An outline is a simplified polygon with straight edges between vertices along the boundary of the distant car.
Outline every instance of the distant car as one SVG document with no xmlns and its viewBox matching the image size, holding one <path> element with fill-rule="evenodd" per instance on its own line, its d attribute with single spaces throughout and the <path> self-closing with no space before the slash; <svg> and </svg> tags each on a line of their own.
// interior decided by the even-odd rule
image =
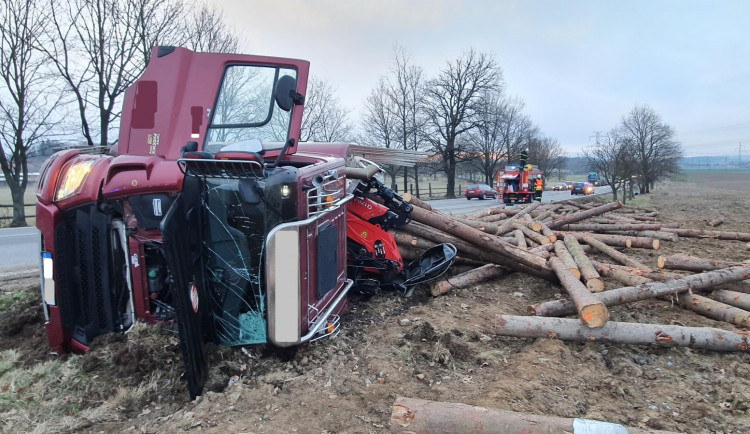
<svg viewBox="0 0 750 434">
<path fill-rule="evenodd" d="M 488 185 L 484 184 L 479 184 L 477 185 L 472 185 L 468 186 L 465 190 L 465 195 L 468 201 L 472 198 L 487 199 L 491 198 L 494 199 L 497 197 L 497 192 L 493 188 Z"/>
<path fill-rule="evenodd" d="M 594 186 L 587 182 L 578 182 L 574 184 L 573 188 L 571 191 L 571 195 L 575 195 L 582 194 L 587 195 L 594 194 L 595 190 Z"/>
<path fill-rule="evenodd" d="M 567 184 L 563 183 L 558 183 L 553 186 L 553 191 L 567 191 L 568 189 L 568 188 Z"/>
<path fill-rule="evenodd" d="M 567 187 L 567 190 L 572 190 L 574 186 L 575 182 L 573 181 L 566 181 L 565 183 Z"/>
</svg>

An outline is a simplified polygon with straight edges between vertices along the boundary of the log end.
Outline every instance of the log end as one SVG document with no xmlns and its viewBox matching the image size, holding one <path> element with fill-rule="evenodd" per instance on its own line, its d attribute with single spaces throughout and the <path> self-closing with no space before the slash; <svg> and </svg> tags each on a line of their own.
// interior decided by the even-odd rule
<svg viewBox="0 0 750 434">
<path fill-rule="evenodd" d="M 541 228 L 541 223 L 535 222 L 530 227 L 533 231 L 537 232 L 540 232 Z"/>
<path fill-rule="evenodd" d="M 553 243 L 553 244 L 558 240 L 556 235 L 552 234 L 553 235 L 549 235 L 548 237 L 551 243 Z M 750 247 L 750 242 L 749 245 Z"/>
<path fill-rule="evenodd" d="M 666 262 L 666 258 L 664 255 L 660 255 L 657 260 L 657 265 L 659 269 L 664 269 L 665 267 Z"/>
<path fill-rule="evenodd" d="M 627 239 L 625 242 L 626 248 L 631 248 L 632 244 L 632 240 L 631 239 Z"/>
<path fill-rule="evenodd" d="M 581 276 L 581 274 L 578 268 L 571 267 L 570 269 L 569 267 L 570 272 L 576 277 L 576 279 L 580 280 Z"/>
<path fill-rule="evenodd" d="M 660 249 L 660 240 L 658 239 L 654 239 L 652 243 L 652 246 L 654 250 L 656 250 Z"/>
<path fill-rule="evenodd" d="M 447 294 L 448 290 L 448 286 L 445 281 L 434 284 L 430 289 L 430 292 L 433 297 L 436 297 L 441 296 Z"/>
<path fill-rule="evenodd" d="M 602 303 L 598 304 L 588 305 L 579 310 L 580 316 L 583 323 L 590 328 L 599 328 L 605 325 L 610 317 L 606 306 Z"/>
<path fill-rule="evenodd" d="M 604 289 L 604 283 L 602 279 L 598 278 L 594 278 L 592 279 L 588 279 L 586 282 L 586 287 L 592 292 L 602 292 Z"/>
</svg>

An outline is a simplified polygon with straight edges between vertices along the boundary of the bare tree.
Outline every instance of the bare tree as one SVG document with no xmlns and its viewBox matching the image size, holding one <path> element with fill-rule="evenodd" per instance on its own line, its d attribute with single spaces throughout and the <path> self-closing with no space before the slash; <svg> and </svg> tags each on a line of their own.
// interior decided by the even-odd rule
<svg viewBox="0 0 750 434">
<path fill-rule="evenodd" d="M 364 104 L 364 112 L 361 121 L 362 129 L 364 133 L 361 137 L 361 142 L 368 145 L 378 147 L 393 148 L 397 146 L 398 142 L 396 126 L 396 121 L 393 108 L 390 107 L 391 99 L 388 90 L 388 84 L 385 78 L 381 77 L 376 88 L 372 89 Z M 396 186 L 397 166 L 388 165 L 384 168 L 391 178 L 391 185 Z"/>
<path fill-rule="evenodd" d="M 636 172 L 637 162 L 634 144 L 618 129 L 614 129 L 608 133 L 595 145 L 584 149 L 583 152 L 590 168 L 596 170 L 599 174 L 612 189 L 613 199 L 617 201 L 619 188 L 623 188 L 623 202 L 626 201 L 625 191 L 631 180 L 632 175 Z"/>
<path fill-rule="evenodd" d="M 352 133 L 352 127 L 347 118 L 348 109 L 340 104 L 339 98 L 327 80 L 312 77 L 308 83 L 301 133 L 300 141 L 318 141 L 323 142 L 346 141 Z"/>
<path fill-rule="evenodd" d="M 33 0 L 0 0 L 0 18 L 4 24 L 0 28 L 0 78 L 2 82 L 0 89 L 0 167 L 11 192 L 13 204 L 13 217 L 10 226 L 26 226 L 24 196 L 28 182 L 27 151 L 57 124 L 53 116 L 61 102 L 60 91 L 53 86 L 45 66 L 44 57 L 34 49 L 34 36 L 43 31 L 44 22 L 37 9 L 37 2 Z"/>
<path fill-rule="evenodd" d="M 462 134 L 475 128 L 477 124 L 477 115 L 482 106 L 482 95 L 486 92 L 496 90 L 501 87 L 502 74 L 493 57 L 486 54 L 476 52 L 472 49 L 464 54 L 453 62 L 449 62 L 446 68 L 440 72 L 437 78 L 429 81 L 426 91 L 428 101 L 426 111 L 431 126 L 438 135 L 429 141 L 435 152 L 440 156 L 447 178 L 447 197 L 451 198 L 455 197 L 455 181 L 457 157 L 462 151 L 457 145 L 457 138 Z"/>
<path fill-rule="evenodd" d="M 553 172 L 562 168 L 564 163 L 564 152 L 560 144 L 556 139 L 549 137 L 535 137 L 528 142 L 528 150 L 529 162 L 537 166 L 542 173 L 543 180 L 546 184 L 547 179 L 551 177 Z"/>
<path fill-rule="evenodd" d="M 237 51 L 240 41 L 235 31 L 227 26 L 222 13 L 216 6 L 208 3 L 203 3 L 195 9 L 186 19 L 186 39 L 183 44 L 187 47 L 195 51 L 208 52 L 217 52 L 228 53 Z"/>
<path fill-rule="evenodd" d="M 520 98 L 506 97 L 500 102 L 501 114 L 499 136 L 504 154 L 509 165 L 527 146 L 530 139 L 536 136 L 538 131 L 527 115 L 523 111 L 525 104 Z"/>
<path fill-rule="evenodd" d="M 621 122 L 622 134 L 633 144 L 638 162 L 639 170 L 638 169 L 640 193 L 648 193 L 657 180 L 669 177 L 679 172 L 678 164 L 683 155 L 682 146 L 674 140 L 674 129 L 662 121 L 661 116 L 648 106 L 636 106 L 631 111 Z"/>
<path fill-rule="evenodd" d="M 483 104 L 477 115 L 477 128 L 471 132 L 469 137 L 470 147 L 470 154 L 469 163 L 483 174 L 485 183 L 494 186 L 494 175 L 501 163 L 505 158 L 503 143 L 501 139 L 501 130 L 503 122 L 505 99 L 499 91 L 485 92 L 482 98 Z"/>
</svg>

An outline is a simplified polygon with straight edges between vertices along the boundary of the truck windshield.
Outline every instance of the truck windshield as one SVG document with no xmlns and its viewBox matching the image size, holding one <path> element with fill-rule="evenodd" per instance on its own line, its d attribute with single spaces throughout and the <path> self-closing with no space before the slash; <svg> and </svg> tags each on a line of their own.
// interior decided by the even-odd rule
<svg viewBox="0 0 750 434">
<path fill-rule="evenodd" d="M 296 70 L 265 66 L 249 65 L 231 65 L 226 69 L 208 130 L 204 151 L 216 152 L 226 145 L 241 141 L 256 139 L 262 143 L 264 149 L 282 148 L 288 137 L 292 111 L 287 112 L 277 106 L 274 96 L 275 84 L 281 76 L 288 75 L 297 80 Z"/>
</svg>

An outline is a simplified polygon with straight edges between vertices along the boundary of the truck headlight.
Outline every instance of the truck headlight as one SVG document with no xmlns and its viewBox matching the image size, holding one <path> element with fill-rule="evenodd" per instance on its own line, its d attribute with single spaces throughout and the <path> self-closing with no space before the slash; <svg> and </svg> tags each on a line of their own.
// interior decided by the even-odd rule
<svg viewBox="0 0 750 434">
<path fill-rule="evenodd" d="M 68 198 L 79 193 L 85 180 L 91 171 L 95 160 L 89 159 L 85 160 L 80 160 L 69 162 L 63 167 L 62 176 L 58 184 L 55 196 L 55 200 L 58 201 Z"/>
</svg>

